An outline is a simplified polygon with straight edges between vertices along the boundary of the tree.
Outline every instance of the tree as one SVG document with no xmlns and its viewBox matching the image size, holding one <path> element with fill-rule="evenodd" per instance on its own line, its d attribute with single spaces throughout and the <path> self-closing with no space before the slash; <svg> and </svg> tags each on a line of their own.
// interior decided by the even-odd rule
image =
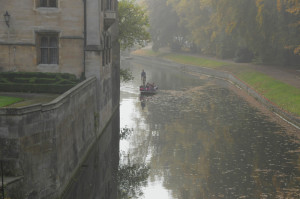
<svg viewBox="0 0 300 199">
<path fill-rule="evenodd" d="M 122 50 L 132 47 L 136 44 L 142 45 L 150 40 L 150 35 L 147 30 L 149 26 L 149 21 L 145 11 L 142 7 L 136 4 L 134 0 L 122 0 L 118 2 L 119 18 L 119 37 L 120 45 Z"/>
<path fill-rule="evenodd" d="M 126 68 L 128 69 L 124 69 L 120 68 L 120 78 L 122 82 L 127 82 L 134 79 L 134 78 L 131 71 L 129 70 L 131 69 Z"/>
<path fill-rule="evenodd" d="M 175 49 L 179 50 L 185 40 L 185 30 L 184 26 L 180 25 L 179 21 L 179 17 L 173 8 L 171 3 L 170 5 L 167 0 L 146 0 L 149 12 L 150 26 L 150 33 L 152 38 L 153 44 L 153 50 L 157 50 L 161 47 L 170 46 Z"/>
<path fill-rule="evenodd" d="M 283 0 L 283 3 L 282 0 L 277 0 L 277 6 L 279 11 L 282 11 L 282 7 L 285 7 L 285 11 L 291 14 L 295 17 L 295 18 L 296 19 L 289 23 L 290 26 L 296 29 L 298 39 L 296 43 L 294 41 L 293 44 L 286 45 L 286 48 L 293 49 L 294 54 L 296 55 L 300 55 L 300 40 L 298 35 L 300 28 L 300 0 Z"/>
</svg>

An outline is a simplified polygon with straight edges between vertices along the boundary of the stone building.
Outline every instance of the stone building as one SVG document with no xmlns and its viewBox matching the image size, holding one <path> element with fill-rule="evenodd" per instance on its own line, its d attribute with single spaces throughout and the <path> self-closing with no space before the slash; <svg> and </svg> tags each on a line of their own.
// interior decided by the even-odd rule
<svg viewBox="0 0 300 199">
<path fill-rule="evenodd" d="M 112 35 L 109 29 L 116 19 L 116 0 L 13 0 L 9 1 L 1 0 L 1 4 L 0 11 L 2 19 L 0 23 L 0 71 L 62 72 L 71 73 L 79 77 L 85 73 L 90 74 L 97 70 L 100 72 L 105 71 L 107 67 L 112 66 Z M 4 15 L 9 15 L 8 22 L 5 24 Z"/>
<path fill-rule="evenodd" d="M 0 0 L 0 71 L 50 72 L 67 73 L 75 74 L 79 78 L 85 77 L 86 80 L 47 104 L 39 104 L 17 108 L 0 108 L 0 160 L 9 171 L 6 171 L 6 179 L 12 177 L 19 181 L 13 186 L 13 190 L 19 190 L 22 198 L 58 198 L 62 196 L 71 180 L 79 169 L 91 147 L 100 136 L 119 106 L 119 93 L 120 83 L 119 76 L 120 58 L 118 38 L 117 7 L 117 0 Z"/>
</svg>

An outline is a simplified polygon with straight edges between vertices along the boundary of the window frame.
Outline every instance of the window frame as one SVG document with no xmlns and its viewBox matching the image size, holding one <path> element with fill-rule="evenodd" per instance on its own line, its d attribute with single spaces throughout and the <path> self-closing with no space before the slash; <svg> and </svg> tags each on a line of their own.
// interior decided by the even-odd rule
<svg viewBox="0 0 300 199">
<path fill-rule="evenodd" d="M 104 46 L 104 48 L 102 54 L 102 65 L 105 66 L 109 65 L 112 61 L 111 58 L 112 58 L 111 54 L 112 54 L 111 50 L 112 48 L 111 39 L 111 35 L 107 32 L 103 34 L 104 42 L 103 40 Z"/>
<path fill-rule="evenodd" d="M 48 33 L 38 33 L 37 36 L 37 43 L 36 47 L 37 51 L 37 60 L 38 64 L 53 65 L 58 65 L 59 63 L 59 37 L 58 33 L 50 33 L 46 32 Z M 47 38 L 47 45 L 45 46 L 43 46 L 42 41 L 43 38 Z M 56 40 L 56 42 L 54 46 L 53 47 L 53 42 L 51 45 L 51 39 L 52 39 L 55 38 Z M 46 62 L 43 57 L 45 56 L 42 51 L 45 51 L 46 49 Z M 53 58 L 53 52 L 55 52 L 55 56 Z"/>
<path fill-rule="evenodd" d="M 37 2 L 37 7 L 42 8 L 58 8 L 58 0 L 36 0 Z M 42 1 L 45 1 L 46 3 L 46 5 L 44 5 L 46 6 L 42 5 Z M 53 4 L 55 1 L 55 6 L 51 6 L 52 2 Z"/>
<path fill-rule="evenodd" d="M 107 11 L 111 11 L 112 9 L 112 0 L 105 0 L 105 10 Z"/>
</svg>

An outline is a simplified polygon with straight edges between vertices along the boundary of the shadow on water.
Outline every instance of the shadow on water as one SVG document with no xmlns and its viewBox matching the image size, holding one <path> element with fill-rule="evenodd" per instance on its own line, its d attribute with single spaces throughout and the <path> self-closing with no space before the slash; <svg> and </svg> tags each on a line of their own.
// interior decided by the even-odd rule
<svg viewBox="0 0 300 199">
<path fill-rule="evenodd" d="M 231 90 L 226 83 L 210 78 L 203 78 L 196 80 L 190 80 L 182 74 L 177 75 L 175 71 L 157 68 L 147 68 L 149 75 L 158 85 L 167 84 L 157 95 L 141 99 L 137 91 L 131 90 L 139 85 L 138 80 L 123 86 L 121 105 L 121 127 L 127 126 L 135 132 L 125 138 L 126 142 L 124 149 L 129 156 L 127 162 L 146 165 L 150 168 L 149 173 L 148 184 L 140 183 L 146 193 L 150 186 L 149 181 L 153 184 L 157 183 L 167 193 L 165 198 L 187 199 L 200 198 L 250 198 L 300 198 L 300 146 L 295 142 L 295 138 L 287 134 L 287 129 L 271 120 L 270 117 Z M 133 74 L 139 75 L 139 71 L 146 66 L 136 63 L 132 63 Z M 171 72 L 181 84 L 174 83 L 174 78 L 168 77 Z"/>
<path fill-rule="evenodd" d="M 106 128 L 100 138 L 96 142 L 78 171 L 73 178 L 62 198 L 67 199 L 95 199 L 93 198 L 102 199 L 111 199 L 140 198 L 143 194 L 142 187 L 146 185 L 149 174 L 149 166 L 141 163 L 134 163 L 130 161 L 130 154 L 119 153 L 119 140 L 128 139 L 132 134 L 133 130 L 128 128 L 119 129 L 119 111 L 113 117 L 110 123 Z"/>
<path fill-rule="evenodd" d="M 90 151 L 84 162 L 81 166 L 78 171 L 73 177 L 66 192 L 62 198 L 67 199 L 95 199 L 93 198 L 102 199 L 117 199 L 117 175 L 119 160 L 119 110 L 114 115 L 111 121 L 104 131 L 100 138 L 96 142 Z"/>
</svg>

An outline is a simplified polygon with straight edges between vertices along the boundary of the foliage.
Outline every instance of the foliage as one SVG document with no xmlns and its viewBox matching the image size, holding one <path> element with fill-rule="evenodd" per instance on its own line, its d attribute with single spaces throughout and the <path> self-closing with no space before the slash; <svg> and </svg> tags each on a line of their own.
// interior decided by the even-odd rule
<svg viewBox="0 0 300 199">
<path fill-rule="evenodd" d="M 174 9 L 173 9 L 171 4 L 168 4 L 167 0 L 146 0 L 149 12 L 150 24 L 150 32 L 153 43 L 153 50 L 156 51 L 161 47 L 168 46 L 177 46 L 176 50 L 182 46 L 185 40 L 186 30 L 183 25 L 179 24 L 179 17 Z"/>
<path fill-rule="evenodd" d="M 289 24 L 294 27 L 296 27 L 299 31 L 300 27 L 300 1 L 298 0 L 283 0 L 283 3 L 282 0 L 277 0 L 277 6 L 279 10 L 280 11 L 281 11 L 283 6 L 281 5 L 285 5 L 286 10 L 285 11 L 292 14 L 293 16 L 297 17 L 297 20 L 292 23 Z M 294 54 L 300 55 L 300 41 L 296 42 L 298 43 L 291 44 L 288 46 L 286 47 L 293 50 Z M 299 32 L 298 33 L 299 35 Z"/>
<path fill-rule="evenodd" d="M 178 35 L 183 35 L 184 43 L 188 42 L 196 45 L 199 52 L 204 54 L 216 56 L 220 58 L 233 58 L 240 53 L 240 49 L 247 49 L 254 59 L 260 60 L 264 63 L 268 63 L 286 65 L 299 65 L 300 61 L 300 39 L 299 35 L 300 27 L 300 5 L 299 0 L 260 0 L 188 0 L 147 0 L 149 9 L 149 15 L 151 27 L 151 33 L 155 46 L 154 51 L 166 43 L 178 50 L 178 44 L 172 45 L 171 39 L 178 38 Z M 185 30 L 183 34 L 182 30 L 182 26 Z M 236 57 L 237 60 L 241 58 Z"/>
<path fill-rule="evenodd" d="M 118 174 L 119 190 L 119 198 L 140 198 L 143 194 L 141 187 L 146 185 L 147 183 L 147 179 L 149 175 L 149 167 L 143 165 L 137 164 L 134 164 L 130 165 L 123 165 L 119 166 Z"/>
<path fill-rule="evenodd" d="M 150 36 L 147 30 L 149 23 L 148 18 L 145 12 L 144 8 L 136 4 L 134 0 L 122 0 L 118 2 L 119 22 L 119 38 L 122 51 L 123 50 L 127 48 L 133 47 L 135 44 L 144 45 L 144 43 L 149 41 L 150 40 Z"/>
<path fill-rule="evenodd" d="M 21 101 L 24 99 L 14 97 L 2 96 L 0 96 L 0 107 L 3 107 L 8 105 L 13 104 L 17 102 Z"/>
<path fill-rule="evenodd" d="M 133 133 L 133 129 L 127 128 L 129 127 L 123 127 L 125 128 L 121 128 L 120 133 L 120 140 L 123 140 L 128 138 Z"/>
<path fill-rule="evenodd" d="M 130 160 L 130 155 L 128 154 L 126 155 L 121 153 L 119 158 L 125 162 L 119 164 L 117 179 L 118 179 L 118 198 L 122 199 L 125 198 L 140 198 L 143 194 L 142 187 L 147 185 L 147 180 L 149 176 L 149 172 L 150 170 L 149 166 L 143 163 L 132 163 Z M 123 134 L 124 136 L 121 138 L 125 140 L 128 135 L 125 135 L 132 132 L 132 130 L 127 128 L 123 128 L 125 129 L 121 130 L 121 135 Z"/>
<path fill-rule="evenodd" d="M 28 72 L 4 72 L 0 74 L 0 91 L 5 92 L 32 92 L 39 93 L 43 92 L 48 93 L 62 93 L 79 83 L 80 80 L 77 79 L 75 75 L 64 73 L 50 73 Z"/>
<path fill-rule="evenodd" d="M 129 70 L 131 69 L 124 69 L 120 68 L 120 77 L 121 81 L 126 82 L 133 80 L 134 78 L 131 71 Z"/>
</svg>

